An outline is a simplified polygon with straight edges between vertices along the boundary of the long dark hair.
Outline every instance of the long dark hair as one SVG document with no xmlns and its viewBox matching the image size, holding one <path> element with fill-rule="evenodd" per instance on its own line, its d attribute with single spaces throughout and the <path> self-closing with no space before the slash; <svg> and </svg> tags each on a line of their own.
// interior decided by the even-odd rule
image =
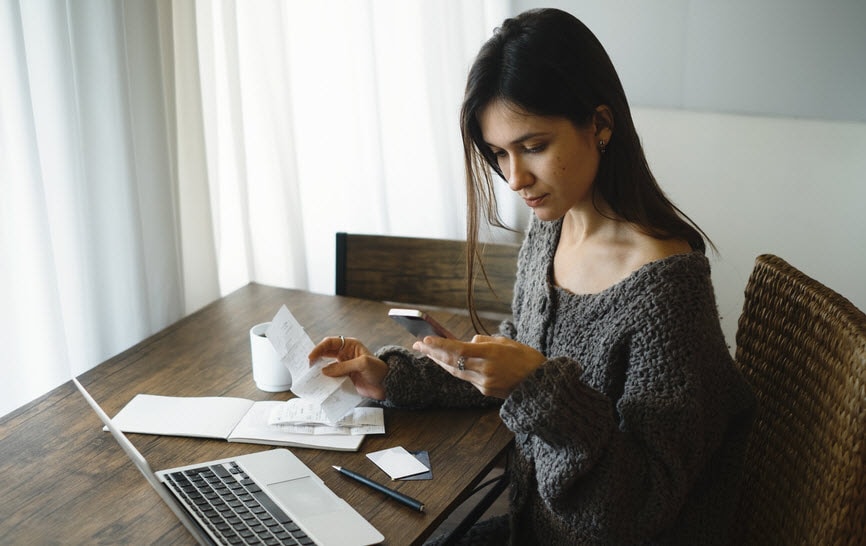
<svg viewBox="0 0 866 546">
<path fill-rule="evenodd" d="M 468 302 L 470 314 L 477 329 L 481 326 L 473 301 L 475 273 L 478 267 L 484 273 L 478 250 L 479 217 L 482 213 L 490 224 L 506 228 L 499 214 L 494 194 L 491 170 L 501 176 L 497 161 L 484 141 L 479 120 L 482 110 L 495 100 L 503 100 L 531 114 L 567 118 L 578 127 L 583 127 L 592 121 L 598 106 L 606 104 L 612 115 L 612 136 L 601 159 L 593 188 L 593 198 L 602 197 L 616 218 L 631 223 L 650 236 L 662 239 L 684 239 L 696 250 L 706 252 L 706 237 L 702 230 L 667 198 L 649 169 L 621 82 L 607 53 L 593 33 L 580 21 L 569 13 L 555 9 L 538 9 L 528 11 L 504 21 L 480 50 L 469 72 L 460 118 L 467 180 L 467 256 Z"/>
</svg>

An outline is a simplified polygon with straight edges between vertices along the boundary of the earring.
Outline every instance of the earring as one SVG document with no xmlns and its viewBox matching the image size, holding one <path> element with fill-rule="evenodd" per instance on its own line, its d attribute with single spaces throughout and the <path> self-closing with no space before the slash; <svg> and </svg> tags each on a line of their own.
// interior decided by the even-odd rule
<svg viewBox="0 0 866 546">
<path fill-rule="evenodd" d="M 603 154 L 606 152 L 606 144 L 604 140 L 600 140 L 599 143 L 599 145 L 600 153 Z"/>
</svg>

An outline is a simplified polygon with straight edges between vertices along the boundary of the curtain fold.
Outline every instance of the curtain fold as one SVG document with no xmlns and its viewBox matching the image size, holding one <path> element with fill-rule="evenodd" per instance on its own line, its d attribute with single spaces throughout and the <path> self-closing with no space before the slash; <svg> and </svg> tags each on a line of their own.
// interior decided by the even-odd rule
<svg viewBox="0 0 866 546">
<path fill-rule="evenodd" d="M 198 50 L 195 4 L 191 2 L 176 2 L 161 0 L 159 4 L 160 24 L 160 35 L 167 108 L 167 114 L 172 124 L 167 136 L 174 154 L 172 162 L 179 219 L 179 232 L 183 269 L 184 302 L 186 311 L 191 312 L 203 306 L 221 294 L 217 266 L 217 253 L 218 223 L 214 225 L 208 176 L 208 162 L 216 159 L 206 153 L 205 132 L 205 119 L 208 114 L 201 100 L 202 88 Z"/>
</svg>

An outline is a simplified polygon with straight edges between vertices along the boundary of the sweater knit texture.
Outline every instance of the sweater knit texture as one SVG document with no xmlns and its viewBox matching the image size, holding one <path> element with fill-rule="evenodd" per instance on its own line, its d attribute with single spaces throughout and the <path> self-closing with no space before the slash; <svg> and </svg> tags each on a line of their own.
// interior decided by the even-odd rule
<svg viewBox="0 0 866 546">
<path fill-rule="evenodd" d="M 453 377 L 427 358 L 397 346 L 383 347 L 377 354 L 390 365 L 385 385 L 388 406 L 417 408 L 491 405 L 501 403 L 500 417 L 516 438 L 509 469 L 510 482 L 509 540 L 511 544 L 728 544 L 728 531 L 738 496 L 742 459 L 754 409 L 754 396 L 735 368 L 721 330 L 707 259 L 701 252 L 675 255 L 647 264 L 599 294 L 578 295 L 555 286 L 551 280 L 552 263 L 562 223 L 533 220 L 519 254 L 512 321 L 502 322 L 499 333 L 537 349 L 548 358 L 503 401 L 482 396 L 474 387 Z"/>
</svg>

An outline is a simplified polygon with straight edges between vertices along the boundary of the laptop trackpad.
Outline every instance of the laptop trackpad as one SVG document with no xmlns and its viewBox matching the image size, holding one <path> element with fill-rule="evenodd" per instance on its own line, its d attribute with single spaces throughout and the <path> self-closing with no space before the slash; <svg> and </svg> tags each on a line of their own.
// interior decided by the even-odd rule
<svg viewBox="0 0 866 546">
<path fill-rule="evenodd" d="M 312 477 L 308 476 L 291 480 L 270 484 L 266 486 L 295 517 L 302 518 L 307 515 L 317 515 L 341 509 L 343 505 L 342 501 L 333 493 Z"/>
</svg>

